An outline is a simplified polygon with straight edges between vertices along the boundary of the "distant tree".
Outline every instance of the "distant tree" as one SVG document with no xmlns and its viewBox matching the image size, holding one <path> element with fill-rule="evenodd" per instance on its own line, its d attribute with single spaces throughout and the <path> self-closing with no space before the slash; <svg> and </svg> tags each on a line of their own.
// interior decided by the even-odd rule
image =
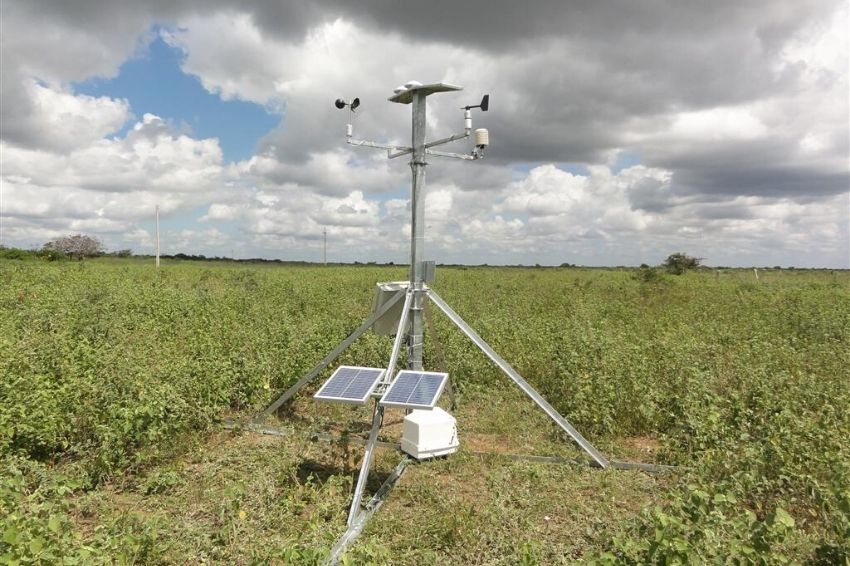
<svg viewBox="0 0 850 566">
<path fill-rule="evenodd" d="M 13 247 L 7 247 L 0 244 L 0 258 L 22 260 L 31 258 L 36 256 L 35 252 L 26 250 Z"/>
<path fill-rule="evenodd" d="M 657 283 L 661 281 L 663 276 L 659 273 L 657 269 L 644 264 L 642 264 L 640 268 L 634 273 L 633 277 L 637 280 L 644 283 Z"/>
<path fill-rule="evenodd" d="M 58 252 L 75 259 L 81 260 L 84 258 L 98 256 L 104 254 L 104 247 L 100 240 L 89 235 L 76 234 L 62 237 L 44 244 L 43 251 L 48 252 Z"/>
<path fill-rule="evenodd" d="M 104 255 L 115 257 L 124 258 L 132 257 L 133 254 L 132 249 L 119 249 L 121 250 L 116 250 L 109 252 Z"/>
<path fill-rule="evenodd" d="M 682 275 L 687 271 L 699 267 L 699 266 L 703 258 L 696 258 L 680 252 L 669 255 L 662 265 L 669 272 L 676 275 Z"/>
</svg>

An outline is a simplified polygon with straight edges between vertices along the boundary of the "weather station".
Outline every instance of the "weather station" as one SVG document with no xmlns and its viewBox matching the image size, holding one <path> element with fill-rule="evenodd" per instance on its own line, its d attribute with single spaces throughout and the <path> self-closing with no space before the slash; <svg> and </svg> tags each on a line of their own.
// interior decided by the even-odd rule
<svg viewBox="0 0 850 566">
<path fill-rule="evenodd" d="M 317 401 L 366 405 L 372 402 L 372 422 L 348 516 L 348 529 L 332 550 L 330 562 L 335 562 L 346 548 L 359 534 L 367 520 L 382 503 L 409 463 L 449 455 L 457 450 L 459 445 L 455 418 L 436 405 L 449 379 L 446 372 L 427 371 L 423 368 L 424 312 L 426 302 L 433 304 L 590 456 L 592 465 L 606 469 L 611 463 L 587 440 L 430 287 L 435 279 L 435 262 L 424 260 L 425 225 L 424 218 L 425 169 L 428 155 L 474 161 L 482 158 L 489 144 L 489 132 L 484 128 L 472 130 L 472 109 L 488 112 L 490 95 L 484 95 L 479 104 L 463 106 L 463 132 L 433 141 L 426 140 L 426 112 L 428 96 L 459 91 L 461 87 L 444 83 L 424 84 L 412 81 L 396 88 L 388 101 L 412 106 L 411 146 L 400 146 L 355 139 L 352 118 L 346 126 L 346 142 L 351 145 L 385 150 L 389 159 L 410 155 L 411 177 L 411 208 L 410 266 L 408 280 L 377 283 L 371 315 L 332 351 L 255 419 L 258 423 L 272 414 L 329 366 L 350 345 L 368 330 L 394 337 L 387 367 L 339 366 L 313 395 Z M 363 506 L 362 501 L 385 411 L 390 407 L 406 409 L 400 448 L 406 455 L 371 499 Z M 440 152 L 434 148 L 471 137 L 475 140 L 469 153 Z M 334 105 L 341 110 L 348 109 L 351 118 L 362 103 L 358 97 L 348 100 L 339 98 Z M 402 349 L 406 347 L 406 364 L 401 368 Z"/>
</svg>

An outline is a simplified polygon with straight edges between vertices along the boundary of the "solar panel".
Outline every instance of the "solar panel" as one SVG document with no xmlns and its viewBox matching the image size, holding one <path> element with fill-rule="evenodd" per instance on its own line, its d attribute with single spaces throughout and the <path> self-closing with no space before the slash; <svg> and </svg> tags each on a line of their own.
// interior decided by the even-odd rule
<svg viewBox="0 0 850 566">
<path fill-rule="evenodd" d="M 365 404 L 376 384 L 385 372 L 383 368 L 377 368 L 346 366 L 340 366 L 314 395 L 314 399 L 326 401 L 332 401 L 348 403 Z"/>
<path fill-rule="evenodd" d="M 411 370 L 402 370 L 397 375 L 379 402 L 385 406 L 418 409 L 432 409 L 436 403 L 444 387 L 448 377 L 447 373 L 417 371 Z"/>
</svg>

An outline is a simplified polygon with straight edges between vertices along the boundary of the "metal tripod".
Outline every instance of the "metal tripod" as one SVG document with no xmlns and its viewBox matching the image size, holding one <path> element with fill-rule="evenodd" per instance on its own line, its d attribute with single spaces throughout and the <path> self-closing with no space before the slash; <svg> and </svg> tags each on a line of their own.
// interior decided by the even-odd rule
<svg viewBox="0 0 850 566">
<path fill-rule="evenodd" d="M 423 326 L 425 301 L 430 300 L 488 357 L 587 453 L 599 467 L 607 468 L 609 461 L 589 442 L 478 334 L 425 282 L 424 241 L 424 199 L 426 154 L 472 160 L 480 158 L 484 146 L 478 146 L 472 154 L 464 155 L 437 151 L 429 148 L 469 137 L 471 132 L 470 107 L 466 107 L 465 132 L 426 144 L 426 99 L 430 94 L 461 90 L 460 87 L 440 83 L 428 85 L 408 83 L 407 88 L 400 88 L 389 101 L 412 105 L 412 145 L 408 147 L 387 145 L 352 139 L 351 124 L 347 130 L 347 143 L 354 145 L 386 149 L 390 158 L 412 153 L 410 164 L 412 172 L 412 206 L 410 272 L 409 283 L 380 307 L 330 353 L 267 408 L 254 420 L 262 420 L 271 415 L 330 364 L 351 344 L 404 297 L 404 302 L 385 378 L 378 386 L 378 391 L 387 386 L 394 373 L 403 343 L 407 345 L 407 369 L 422 370 L 422 356 L 424 339 Z M 371 428 L 347 523 L 351 529 L 357 518 L 370 467 L 379 429 L 382 425 L 384 408 L 375 401 Z M 359 98 L 353 103 L 337 102 L 337 107 L 351 106 L 353 111 L 359 104 Z"/>
</svg>

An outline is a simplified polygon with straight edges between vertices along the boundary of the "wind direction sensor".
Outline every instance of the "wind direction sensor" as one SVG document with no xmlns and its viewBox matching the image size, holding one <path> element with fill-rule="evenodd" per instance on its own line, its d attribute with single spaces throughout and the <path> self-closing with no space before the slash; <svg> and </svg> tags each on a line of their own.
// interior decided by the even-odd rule
<svg viewBox="0 0 850 566">
<path fill-rule="evenodd" d="M 472 131 L 471 109 L 489 110 L 489 95 L 484 95 L 480 103 L 461 107 L 464 112 L 464 131 L 433 141 L 426 141 L 426 102 L 429 95 L 463 90 L 459 86 L 443 83 L 424 84 L 412 80 L 394 90 L 389 102 L 412 105 L 412 133 L 410 146 L 401 146 L 354 139 L 352 121 L 346 126 L 346 142 L 351 145 L 385 150 L 389 159 L 411 154 L 411 227 L 409 280 L 404 282 L 379 283 L 371 316 L 309 372 L 285 392 L 257 418 L 262 419 L 270 415 L 334 361 L 349 345 L 370 328 L 391 330 L 383 332 L 395 336 L 387 368 L 339 367 L 315 395 L 315 399 L 361 404 L 373 398 L 372 424 L 348 518 L 349 532 L 340 539 L 340 544 L 354 536 L 374 507 L 370 506 L 361 513 L 360 506 L 371 464 L 373 452 L 386 407 L 400 407 L 427 411 L 433 409 L 448 379 L 448 374 L 423 371 L 424 311 L 425 302 L 430 301 L 523 391 L 602 468 L 609 467 L 609 461 L 589 442 L 444 301 L 428 284 L 434 281 L 434 262 L 424 261 L 424 200 L 426 159 L 428 155 L 469 160 L 480 160 L 489 144 L 489 132 L 483 128 Z M 474 141 L 472 150 L 466 154 L 437 151 L 434 147 L 472 137 Z M 334 105 L 341 110 L 348 107 L 352 115 L 360 104 L 359 97 L 349 101 L 339 98 Z M 406 369 L 398 370 L 397 365 L 403 344 L 407 350 Z M 416 457 L 417 451 L 407 451 Z M 443 454 L 447 451 L 430 452 Z"/>
<path fill-rule="evenodd" d="M 478 105 L 469 105 L 461 108 L 467 110 L 474 108 L 480 108 L 483 112 L 487 112 L 489 108 L 489 94 L 485 94 L 482 99 L 481 103 Z"/>
</svg>

